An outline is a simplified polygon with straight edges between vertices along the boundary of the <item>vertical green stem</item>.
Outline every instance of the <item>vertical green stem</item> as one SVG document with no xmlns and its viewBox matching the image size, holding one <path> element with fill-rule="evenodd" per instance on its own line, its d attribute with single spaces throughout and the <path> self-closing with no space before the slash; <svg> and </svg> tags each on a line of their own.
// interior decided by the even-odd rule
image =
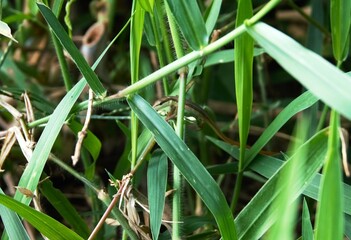
<svg viewBox="0 0 351 240">
<path fill-rule="evenodd" d="M 131 13 L 132 13 L 130 32 L 130 55 L 131 67 L 131 83 L 133 84 L 137 82 L 139 77 L 139 60 L 141 43 L 145 12 L 141 7 L 137 0 L 133 1 L 132 9 Z M 137 149 L 138 127 L 138 120 L 134 112 L 131 112 L 131 169 L 134 169 L 136 163 L 137 157 Z"/>
<path fill-rule="evenodd" d="M 54 45 L 58 59 L 60 65 L 63 78 L 65 86 L 67 92 L 71 89 L 73 85 L 70 76 L 68 65 L 65 58 L 62 46 L 56 36 L 51 32 L 51 35 Z"/>
<path fill-rule="evenodd" d="M 161 68 L 165 66 L 165 63 L 162 50 L 162 46 L 160 42 L 160 36 L 159 36 L 157 28 L 154 14 L 150 14 L 150 17 L 154 34 L 155 38 L 156 48 L 157 53 L 160 67 Z M 163 81 L 164 93 L 166 96 L 169 95 L 169 88 L 168 84 L 167 79 L 166 77 L 163 77 Z"/>
<path fill-rule="evenodd" d="M 163 38 L 162 43 L 163 41 L 163 47 L 165 54 L 167 63 L 169 63 L 173 61 L 173 56 L 172 54 L 170 42 L 169 35 L 166 28 L 163 14 L 161 14 L 163 11 L 161 4 L 161 0 L 156 0 L 155 2 L 155 6 L 156 10 L 159 14 L 158 15 L 159 28 L 161 29 L 161 33 Z M 165 3 L 166 5 L 166 2 Z"/>
<path fill-rule="evenodd" d="M 0 0 L 0 21 L 2 18 L 2 0 Z"/>
<path fill-rule="evenodd" d="M 172 239 L 180 239 L 180 231 L 179 224 L 181 217 L 181 183 L 182 181 L 180 173 L 177 167 L 174 166 L 173 179 L 173 188 L 177 190 L 174 195 L 173 200 L 172 219 L 173 217 Z M 184 68 L 179 70 L 179 93 L 177 113 L 177 121 L 176 132 L 178 136 L 182 139 L 184 138 L 184 110 L 185 106 L 186 84 L 186 73 Z M 173 16 L 172 16 L 168 5 L 165 0 L 165 6 L 170 28 L 173 41 L 176 53 L 178 59 L 184 55 L 182 46 Z"/>
</svg>

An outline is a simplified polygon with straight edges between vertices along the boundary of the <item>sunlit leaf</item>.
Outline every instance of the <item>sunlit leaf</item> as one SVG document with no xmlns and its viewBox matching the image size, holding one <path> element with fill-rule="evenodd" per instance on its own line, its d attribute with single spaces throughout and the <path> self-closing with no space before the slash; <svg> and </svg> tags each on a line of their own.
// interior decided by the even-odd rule
<svg viewBox="0 0 351 240">
<path fill-rule="evenodd" d="M 10 27 L 4 22 L 2 21 L 0 21 L 0 34 L 6 37 L 11 39 L 12 41 L 17 42 L 17 40 L 12 37 L 14 36 L 12 36 Z"/>
<path fill-rule="evenodd" d="M 327 104 L 351 120 L 351 110 L 346 103 L 351 102 L 351 78 L 320 56 L 305 48 L 294 40 L 283 33 L 271 27 L 264 23 L 258 23 L 253 26 L 247 27 L 247 30 L 254 39 L 264 48 L 266 52 L 274 58 L 282 67 L 315 95 Z"/>
<path fill-rule="evenodd" d="M 153 14 L 153 12 L 154 4 L 155 0 L 138 0 L 138 1 L 140 5 L 145 11 L 151 13 L 149 14 Z"/>
<path fill-rule="evenodd" d="M 342 180 L 341 159 L 339 149 L 340 145 L 339 140 L 339 133 L 340 119 L 339 114 L 332 110 L 330 123 L 331 124 L 329 132 L 328 151 L 323 171 L 319 201 L 317 209 L 315 226 L 316 232 L 315 236 L 317 240 L 322 240 L 343 239 L 344 227 L 344 222 L 343 207 L 344 209 Z"/>
</svg>

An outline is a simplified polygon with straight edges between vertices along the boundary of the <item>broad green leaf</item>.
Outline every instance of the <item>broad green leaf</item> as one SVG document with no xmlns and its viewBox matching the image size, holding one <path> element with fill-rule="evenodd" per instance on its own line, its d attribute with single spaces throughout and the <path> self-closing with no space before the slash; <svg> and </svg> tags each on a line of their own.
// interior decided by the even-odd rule
<svg viewBox="0 0 351 240">
<path fill-rule="evenodd" d="M 233 62 L 235 57 L 235 50 L 233 49 L 229 49 L 225 50 L 222 50 L 209 55 L 206 59 L 206 61 L 204 67 L 208 67 L 213 65 L 226 63 L 231 62 Z M 256 56 L 260 55 L 264 53 L 264 50 L 260 48 L 254 48 L 254 56 Z M 233 53 L 234 51 L 234 55 Z"/>
<path fill-rule="evenodd" d="M 83 239 L 83 238 L 59 222 L 54 219 L 23 204 L 5 195 L 0 194 L 0 204 L 16 212 L 27 221 L 41 233 L 47 237 L 52 240 L 77 239 Z M 23 239 L 22 237 L 18 239 Z"/>
<path fill-rule="evenodd" d="M 189 183 L 192 186 L 202 199 L 214 216 L 216 220 L 223 239 L 237 239 L 235 227 L 232 215 L 222 191 L 219 188 L 217 184 L 197 158 L 181 139 L 176 135 L 174 131 L 157 113 L 144 99 L 137 95 L 133 95 L 127 99 L 130 106 L 144 125 L 152 132 L 155 137 L 156 141 L 163 150 Z"/>
<path fill-rule="evenodd" d="M 295 99 L 279 113 L 279 115 L 272 121 L 252 147 L 247 151 L 245 163 L 246 163 L 245 168 L 249 164 L 262 149 L 269 141 L 279 130 L 286 122 L 299 112 L 308 108 L 318 101 L 318 100 L 311 92 L 307 91 Z"/>
<path fill-rule="evenodd" d="M 162 220 L 165 202 L 165 195 L 167 183 L 168 165 L 168 160 L 166 155 L 160 150 L 156 150 L 153 154 L 149 162 L 147 173 L 148 197 L 149 206 L 150 214 L 150 222 L 151 230 L 153 238 L 157 240 L 160 231 Z"/>
<path fill-rule="evenodd" d="M 106 90 L 103 86 L 95 73 L 92 69 L 88 64 L 78 49 L 69 37 L 62 26 L 57 19 L 50 9 L 46 6 L 38 2 L 38 6 L 45 19 L 58 39 L 70 55 L 80 71 L 85 78 L 88 83 L 90 87 L 98 97 L 103 98 L 106 94 Z"/>
<path fill-rule="evenodd" d="M 302 46 L 294 40 L 283 33 L 263 23 L 258 23 L 252 26 L 246 28 L 249 33 L 266 51 L 270 55 L 289 73 L 316 96 L 349 119 L 351 119 L 351 110 L 346 103 L 351 102 L 351 78 L 334 66 L 320 56 Z"/>
<path fill-rule="evenodd" d="M 21 220 L 15 212 L 4 206 L 0 205 L 0 214 L 2 222 L 7 233 L 10 239 L 20 239 L 29 240 L 30 238 L 27 233 L 21 221 Z M 4 193 L 0 187 L 0 194 L 4 196 Z"/>
<path fill-rule="evenodd" d="M 86 149 L 91 155 L 94 161 L 96 161 L 100 153 L 102 144 L 101 143 L 99 139 L 89 130 L 88 129 L 86 137 L 84 138 L 83 145 Z M 74 120 L 71 120 L 68 125 L 73 132 L 77 135 L 81 130 L 83 127 L 83 125 L 78 122 Z"/>
<path fill-rule="evenodd" d="M 289 160 L 294 158 L 300 151 L 307 152 L 305 165 L 300 162 L 299 161 L 294 171 L 305 171 L 297 179 L 296 177 L 294 184 L 291 189 L 294 191 L 293 196 L 289 201 L 290 204 L 297 199 L 320 169 L 323 163 L 326 154 L 327 138 L 326 131 L 321 131 L 300 147 L 293 156 L 286 161 L 265 184 L 238 215 L 235 220 L 239 239 L 259 239 L 279 217 L 276 212 L 269 211 L 269 208 L 273 202 L 281 192 L 282 188 L 276 188 L 278 179 L 282 171 L 285 171 L 293 162 Z"/>
<path fill-rule="evenodd" d="M 85 239 L 89 238 L 90 231 L 85 222 L 72 205 L 68 200 L 66 196 L 59 190 L 54 187 L 52 182 L 48 179 L 40 183 L 40 191 L 50 203 L 63 218 L 72 228 L 75 232 Z"/>
<path fill-rule="evenodd" d="M 302 239 L 305 240 L 313 240 L 314 238 L 314 234 L 312 226 L 311 221 L 310 215 L 307 203 L 305 197 L 303 201 L 302 219 Z"/>
<path fill-rule="evenodd" d="M 145 11 L 151 13 L 149 14 L 153 14 L 153 12 L 154 4 L 155 0 L 138 0 L 138 2 L 140 5 Z"/>
<path fill-rule="evenodd" d="M 347 0 L 330 0 L 330 24 L 332 40 L 333 50 L 334 56 L 336 60 L 342 62 L 348 55 L 350 27 L 351 25 L 351 1 Z"/>
<path fill-rule="evenodd" d="M 342 177 L 341 160 L 339 146 L 340 146 L 339 139 L 340 118 L 338 113 L 332 110 L 331 115 L 328 146 L 328 151 L 323 170 L 321 188 L 317 209 L 315 229 L 316 229 L 316 240 L 322 239 L 325 240 L 343 239 L 344 225 L 343 204 L 344 206 L 343 197 Z"/>
<path fill-rule="evenodd" d="M 17 43 L 18 41 L 15 39 L 13 37 L 11 33 L 11 29 L 10 28 L 5 22 L 1 21 L 0 22 L 0 35 L 2 35 L 6 37 L 11 39 L 13 41 Z"/>
<path fill-rule="evenodd" d="M 206 26 L 207 34 L 210 36 L 215 27 L 220 11 L 222 3 L 222 0 L 212 0 L 212 2 L 209 8 L 209 11 L 207 16 L 206 17 Z"/>
<path fill-rule="evenodd" d="M 243 167 L 245 163 L 245 153 L 250 124 L 252 107 L 253 95 L 252 77 L 253 71 L 253 58 L 254 42 L 250 35 L 245 33 L 234 39 L 235 51 L 235 59 L 234 63 L 235 67 L 235 87 L 237 107 L 238 123 L 239 128 L 240 150 L 239 171 L 243 170 Z M 253 13 L 251 0 L 239 0 L 238 4 L 236 22 L 237 27 L 241 25 L 245 20 L 251 17 Z"/>
<path fill-rule="evenodd" d="M 194 50 L 199 50 L 206 46 L 208 42 L 209 37 L 204 20 L 202 16 L 198 5 L 196 0 L 180 0 L 176 1 L 172 0 L 166 0 L 176 21 L 179 27 L 179 28 L 190 47 Z"/>
</svg>

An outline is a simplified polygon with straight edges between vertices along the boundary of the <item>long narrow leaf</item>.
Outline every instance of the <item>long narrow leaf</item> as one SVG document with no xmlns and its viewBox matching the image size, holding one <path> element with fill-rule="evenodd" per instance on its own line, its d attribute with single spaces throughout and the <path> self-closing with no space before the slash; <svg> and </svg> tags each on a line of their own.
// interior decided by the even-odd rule
<svg viewBox="0 0 351 240">
<path fill-rule="evenodd" d="M 312 226 L 311 222 L 310 215 L 307 203 L 305 198 L 304 197 L 303 203 L 302 220 L 302 239 L 307 240 L 312 240 L 314 239 L 314 235 Z"/>
<path fill-rule="evenodd" d="M 339 61 L 343 61 L 347 55 L 349 46 L 348 47 L 351 19 L 351 1 L 347 0 L 330 0 L 330 21 L 333 51 L 335 58 Z"/>
<path fill-rule="evenodd" d="M 241 155 L 240 154 L 239 167 L 240 172 L 243 168 L 245 157 L 245 153 L 248 134 L 249 132 L 251 116 L 253 96 L 252 79 L 253 56 L 254 44 L 253 40 L 249 34 L 245 33 L 240 36 L 236 38 L 234 42 L 235 46 L 235 87 L 238 115 L 239 134 Z M 238 11 L 236 21 L 236 26 L 240 26 L 245 20 L 251 17 L 253 13 L 251 0 L 238 0 Z"/>
<path fill-rule="evenodd" d="M 246 28 L 249 33 L 266 51 L 270 55 L 288 72 L 298 80 L 303 85 L 328 105 L 335 109 L 349 119 L 351 119 L 351 108 L 346 103 L 351 102 L 351 78 L 334 66 L 318 55 L 302 46 L 294 40 L 283 33 L 263 23 L 258 23 L 252 26 Z"/>
<path fill-rule="evenodd" d="M 50 9 L 46 6 L 38 2 L 38 6 L 45 19 L 58 39 L 65 48 L 70 55 L 80 71 L 87 81 L 89 85 L 94 92 L 98 97 L 105 97 L 106 93 L 106 90 L 101 83 L 97 76 L 88 64 L 82 55 L 67 34 L 64 29 Z"/>
<path fill-rule="evenodd" d="M 323 170 L 322 183 L 316 217 L 316 222 L 315 226 L 316 232 L 316 240 L 322 239 L 326 240 L 343 239 L 344 227 L 343 205 L 344 205 L 342 196 L 343 196 L 341 165 L 341 159 L 339 151 L 339 129 L 340 119 L 339 114 L 332 110 L 331 117 L 331 125 L 329 133 L 328 152 Z"/>
<path fill-rule="evenodd" d="M 266 129 L 252 147 L 252 148 L 247 151 L 246 159 L 245 162 L 247 166 L 262 149 L 268 142 L 279 130 L 289 119 L 299 112 L 306 109 L 311 106 L 319 100 L 314 95 L 307 91 L 295 99 L 287 106 L 286 106 Z"/>
<path fill-rule="evenodd" d="M 296 199 L 295 195 L 298 190 L 294 188 L 296 180 L 302 178 L 304 172 L 306 160 L 307 148 L 301 148 L 299 152 L 297 150 L 301 143 L 299 142 L 293 142 L 289 148 L 290 152 L 297 152 L 294 156 L 290 158 L 291 163 L 282 170 L 280 171 L 280 175 L 276 187 L 280 192 L 277 197 L 273 202 L 270 210 L 272 214 L 277 214 L 280 220 L 275 222 L 269 231 L 267 236 L 267 240 L 283 239 L 288 240 L 296 239 L 294 237 L 295 220 L 297 215 L 297 201 L 295 200 L 291 205 L 291 199 Z M 307 140 L 308 125 L 309 123 L 308 118 L 299 118 L 296 124 L 296 132 L 295 137 L 303 142 Z M 295 170 L 299 168 L 299 172 Z"/>
<path fill-rule="evenodd" d="M 289 165 L 293 162 L 287 160 L 283 165 L 266 183 L 239 214 L 235 220 L 236 225 L 238 229 L 238 237 L 241 239 L 259 239 L 278 218 L 277 214 L 272 214 L 268 209 L 271 204 L 281 191 L 282 189 L 276 189 L 277 180 L 280 174 L 284 169 L 289 168 Z M 291 204 L 303 191 L 305 189 L 322 166 L 326 152 L 327 138 L 326 131 L 321 131 L 310 140 L 301 146 L 299 150 L 295 153 L 297 154 L 301 151 L 307 151 L 306 160 L 307 160 L 304 167 L 299 161 L 295 171 L 304 170 L 304 174 L 297 178 L 292 189 L 294 190 L 293 198 L 289 199 Z"/>
<path fill-rule="evenodd" d="M 174 131 L 157 113 L 144 99 L 137 95 L 134 95 L 127 99 L 130 106 L 145 126 L 153 133 L 158 144 L 180 171 L 185 178 L 194 189 L 197 192 L 214 216 L 216 220 L 223 239 L 237 239 L 233 217 L 223 194 L 214 180 L 197 158 L 181 139 L 176 135 Z"/>
<path fill-rule="evenodd" d="M 210 6 L 210 9 L 207 17 L 206 18 L 206 29 L 209 36 L 212 32 L 215 26 L 218 19 L 218 18 L 220 11 L 222 3 L 222 0 L 213 0 Z"/>
<path fill-rule="evenodd" d="M 267 179 L 270 179 L 285 162 L 281 160 L 270 156 L 258 155 L 251 163 L 248 167 L 251 170 L 256 172 L 261 175 Z M 321 176 L 322 175 L 318 173 L 304 190 L 303 194 L 313 199 L 318 200 L 318 195 L 320 188 Z M 209 170 L 215 174 L 234 174 L 238 172 L 237 161 L 232 163 L 228 163 L 215 166 L 209 168 Z M 222 141 L 214 138 L 208 137 L 208 139 L 221 149 L 231 155 L 234 159 L 239 159 L 239 148 Z M 343 182 L 344 194 L 344 201 L 345 205 L 344 212 L 349 215 L 351 215 L 351 186 Z"/>
<path fill-rule="evenodd" d="M 35 188 L 36 188 L 52 147 L 71 109 L 86 85 L 85 79 L 82 79 L 67 93 L 60 103 L 51 116 L 49 121 L 44 130 L 33 152 L 31 160 L 23 173 L 18 186 L 28 189 L 30 191 L 34 192 Z M 30 203 L 31 199 L 21 193 L 17 190 L 15 195 L 15 199 L 23 203 L 28 204 Z"/>
<path fill-rule="evenodd" d="M 0 203 L 6 207 L 14 211 L 29 222 L 32 226 L 39 230 L 45 236 L 52 240 L 75 239 L 84 239 L 78 235 L 74 232 L 59 222 L 54 219 L 23 204 L 5 195 L 0 194 Z M 23 239 L 22 237 L 17 239 Z"/>
<path fill-rule="evenodd" d="M 207 30 L 198 5 L 197 1 L 193 0 L 176 0 L 178 1 L 170 0 L 166 0 L 176 21 L 179 27 L 190 47 L 194 50 L 198 50 L 202 48 L 207 45 L 209 37 Z"/>
<path fill-rule="evenodd" d="M 0 205 L 0 215 L 6 231 L 10 239 L 18 239 L 29 240 L 30 238 L 27 233 L 20 219 L 16 213 L 8 208 L 4 206 Z M 4 193 L 0 187 L 0 194 L 4 194 Z"/>
<path fill-rule="evenodd" d="M 148 197 L 150 212 L 150 222 L 151 230 L 153 238 L 157 240 L 160 230 L 164 208 L 165 202 L 165 195 L 167 183 L 168 163 L 167 156 L 160 150 L 156 150 L 153 155 L 149 162 L 147 174 L 148 193 Z"/>
</svg>

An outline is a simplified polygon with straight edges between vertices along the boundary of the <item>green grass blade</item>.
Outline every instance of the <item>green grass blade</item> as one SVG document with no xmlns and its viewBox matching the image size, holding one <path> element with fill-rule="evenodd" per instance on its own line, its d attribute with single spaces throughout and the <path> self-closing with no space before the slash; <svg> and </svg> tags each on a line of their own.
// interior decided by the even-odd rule
<svg viewBox="0 0 351 240">
<path fill-rule="evenodd" d="M 145 11 L 151 13 L 149 14 L 153 14 L 153 11 L 155 0 L 140 0 L 138 1 L 140 5 Z"/>
<path fill-rule="evenodd" d="M 330 21 L 331 31 L 333 50 L 334 56 L 337 61 L 341 62 L 347 57 L 348 53 L 349 36 L 351 23 L 351 1 L 347 0 L 330 0 Z"/>
<path fill-rule="evenodd" d="M 58 1 L 54 1 L 52 7 L 52 12 L 56 15 L 54 16 L 58 17 L 61 11 L 64 1 L 65 0 L 56 0 Z"/>
<path fill-rule="evenodd" d="M 52 218 L 25 205 L 5 195 L 0 194 L 0 204 L 1 204 L 17 213 L 26 220 L 34 227 L 40 232 L 47 237 L 52 240 L 77 239 L 83 239 L 83 238 L 59 222 Z M 18 238 L 21 239 L 23 238 Z"/>
<path fill-rule="evenodd" d="M 285 162 L 277 158 L 272 157 L 263 155 L 258 155 L 252 162 L 248 167 L 251 170 L 256 172 L 269 180 L 284 163 Z M 304 191 L 303 194 L 313 199 L 318 200 L 318 194 L 320 190 L 321 174 L 318 173 L 313 179 Z M 222 141 L 214 138 L 208 137 L 208 139 L 221 149 L 231 155 L 234 159 L 239 159 L 239 148 Z M 233 173 L 237 173 L 237 161 L 232 163 L 228 163 L 211 167 L 208 171 L 214 172 L 214 174 Z M 349 215 L 351 215 L 351 204 L 346 204 L 351 202 L 351 186 L 345 183 L 343 184 L 344 192 L 344 199 L 345 205 L 344 212 Z"/>
<path fill-rule="evenodd" d="M 209 12 L 206 18 L 206 28 L 208 35 L 211 35 L 212 32 L 215 27 L 216 23 L 217 22 L 221 7 L 222 3 L 222 0 L 213 0 L 209 8 L 210 8 Z"/>
<path fill-rule="evenodd" d="M 85 79 L 82 79 L 67 93 L 55 110 L 51 116 L 49 121 L 46 126 L 33 152 L 31 160 L 23 173 L 18 186 L 25 188 L 33 192 L 37 186 L 42 172 L 56 138 L 60 131 L 71 109 L 86 85 Z M 15 199 L 25 204 L 29 204 L 31 200 L 17 190 L 15 195 Z"/>
<path fill-rule="evenodd" d="M 292 143 L 289 149 L 292 152 L 297 152 L 289 161 L 292 162 L 282 170 L 278 179 L 276 188 L 281 191 L 273 202 L 270 211 L 272 215 L 277 214 L 279 220 L 274 223 L 269 231 L 266 239 L 271 240 L 280 239 L 289 240 L 295 239 L 295 223 L 297 215 L 297 205 L 298 201 L 296 199 L 291 205 L 291 199 L 297 198 L 294 196 L 298 190 L 294 188 L 296 179 L 303 178 L 302 176 L 304 172 L 307 152 L 308 149 L 302 147 L 299 152 L 296 151 L 301 143 L 306 141 L 308 130 L 309 120 L 307 117 L 298 119 L 296 126 L 296 132 L 295 137 L 301 141 Z"/>
<path fill-rule="evenodd" d="M 131 78 L 132 84 L 138 81 L 139 77 L 139 64 L 140 50 L 142 38 L 144 22 L 145 12 L 141 7 L 139 3 L 141 1 L 134 0 L 133 3 L 134 15 L 132 16 L 130 30 L 130 52 L 131 74 Z"/>
<path fill-rule="evenodd" d="M 253 26 L 247 28 L 247 30 L 250 34 L 266 51 L 270 55 L 288 72 L 293 76 L 316 96 L 349 119 L 351 119 L 351 109 L 346 103 L 351 102 L 351 78 L 321 57 L 320 56 L 305 48 L 291 38 L 279 31 L 263 23 L 258 23 Z"/>
<path fill-rule="evenodd" d="M 106 94 L 106 90 L 103 86 L 95 73 L 92 69 L 88 64 L 80 52 L 69 37 L 62 26 L 57 19 L 50 9 L 46 6 L 38 2 L 38 6 L 40 11 L 58 39 L 70 55 L 80 71 L 87 81 L 90 87 L 98 97 L 103 98 Z"/>
<path fill-rule="evenodd" d="M 194 189 L 197 192 L 214 216 L 216 220 L 223 239 L 237 239 L 233 217 L 223 194 L 214 180 L 197 158 L 190 150 L 180 138 L 176 135 L 174 131 L 157 113 L 147 102 L 138 95 L 134 95 L 127 99 L 130 106 L 144 125 L 153 133 L 158 144 L 180 171 L 185 178 Z"/>
<path fill-rule="evenodd" d="M 166 0 L 176 21 L 183 35 L 190 47 L 194 50 L 198 50 L 202 48 L 207 45 L 209 37 L 204 20 L 200 11 L 197 1 L 181 0 L 176 1 L 172 0 Z"/>
<path fill-rule="evenodd" d="M 136 83 L 139 79 L 139 69 L 140 51 L 143 31 L 145 16 L 145 11 L 140 5 L 138 0 L 134 0 L 133 3 L 132 10 L 134 15 L 132 16 L 130 30 L 130 40 L 129 44 L 130 48 L 130 53 L 131 75 L 131 82 L 132 84 Z M 136 116 L 132 111 L 131 116 L 131 168 L 134 168 L 137 158 L 137 151 L 138 147 L 137 143 L 138 133 L 138 122 Z"/>
<path fill-rule="evenodd" d="M 342 175 L 341 168 L 341 159 L 339 149 L 339 133 L 340 119 L 339 114 L 334 111 L 332 111 L 331 115 L 328 147 L 328 151 L 323 170 L 321 189 L 317 210 L 315 227 L 316 231 L 316 239 L 330 240 L 339 239 L 343 239 L 344 228 L 343 201 Z"/>
<path fill-rule="evenodd" d="M 246 32 L 238 37 L 234 40 L 235 48 L 235 86 L 238 116 L 239 133 L 241 154 L 239 165 L 239 170 L 242 169 L 245 153 L 247 140 L 250 124 L 253 97 L 252 80 L 253 55 L 254 45 L 253 39 Z M 252 16 L 252 4 L 250 0 L 239 0 L 237 13 L 236 26 L 240 26 L 244 21 Z"/>
<path fill-rule="evenodd" d="M 46 180 L 40 184 L 40 191 L 50 203 L 57 211 L 63 218 L 72 228 L 75 232 L 85 239 L 89 238 L 90 231 L 86 223 L 78 213 L 62 192 L 54 187 L 52 182 L 50 180 Z"/>
<path fill-rule="evenodd" d="M 20 219 L 17 214 L 6 207 L 0 205 L 0 213 L 1 219 L 7 234 L 8 235 L 10 239 L 18 239 L 29 240 L 30 238 L 27 233 Z M 0 194 L 4 195 L 4 193 L 0 187 Z"/>
<path fill-rule="evenodd" d="M 311 221 L 310 215 L 307 203 L 305 198 L 304 197 L 303 203 L 302 220 L 302 239 L 305 240 L 313 240 L 314 238 L 314 234 L 312 226 Z"/>
<path fill-rule="evenodd" d="M 237 228 L 239 239 L 259 239 L 278 218 L 276 213 L 272 214 L 269 208 L 274 200 L 282 190 L 281 188 L 276 188 L 277 181 L 282 171 L 291 165 L 291 161 L 287 160 L 282 166 L 266 183 L 239 214 L 236 218 L 235 221 Z M 305 189 L 322 166 L 326 154 L 327 138 L 326 131 L 321 131 L 311 139 L 299 148 L 299 150 L 294 154 L 299 154 L 300 151 L 307 151 L 306 162 L 303 167 L 300 161 L 295 170 L 296 171 L 304 170 L 304 174 L 295 180 L 293 188 L 294 192 L 294 197 L 290 199 L 290 203 L 294 201 L 303 191 Z"/>
<path fill-rule="evenodd" d="M 239 170 L 236 180 L 233 197 L 231 203 L 231 210 L 234 211 L 238 201 L 241 189 L 241 185 L 243 177 L 243 173 L 247 140 L 249 132 L 250 126 L 252 108 L 253 96 L 252 75 L 254 42 L 250 35 L 245 33 L 234 39 L 235 53 L 235 59 L 234 63 L 235 79 L 234 77 L 237 108 L 240 147 Z M 245 20 L 251 17 L 253 13 L 251 0 L 239 0 L 238 4 L 236 22 L 236 27 L 240 26 Z"/>
<path fill-rule="evenodd" d="M 314 95 L 307 91 L 292 101 L 289 105 L 285 107 L 266 129 L 252 147 L 247 152 L 245 163 L 246 163 L 245 168 L 249 164 L 262 149 L 269 141 L 279 130 L 284 124 L 296 114 L 308 108 L 319 100 Z"/>
<path fill-rule="evenodd" d="M 149 207 L 150 213 L 150 222 L 151 230 L 153 238 L 157 240 L 160 231 L 162 220 L 164 208 L 165 200 L 165 195 L 167 183 L 168 163 L 167 155 L 166 155 L 160 150 L 156 150 L 153 154 L 152 158 L 149 160 L 149 164 L 147 172 L 148 196 Z"/>
</svg>

